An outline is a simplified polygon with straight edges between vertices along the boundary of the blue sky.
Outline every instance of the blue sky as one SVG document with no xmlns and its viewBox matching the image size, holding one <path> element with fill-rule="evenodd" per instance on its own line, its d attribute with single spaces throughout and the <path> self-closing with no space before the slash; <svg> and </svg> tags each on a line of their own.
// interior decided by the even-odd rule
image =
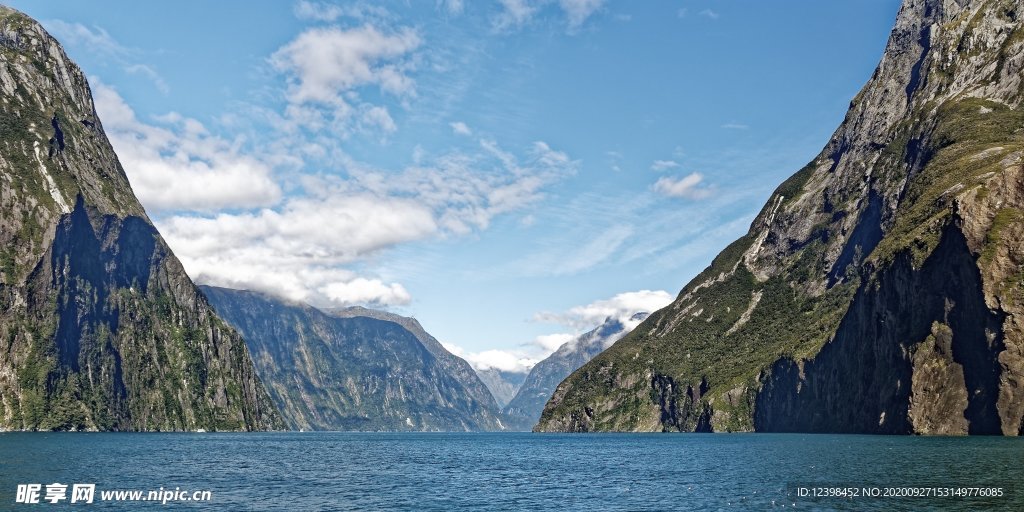
<svg viewBox="0 0 1024 512">
<path fill-rule="evenodd" d="M 375 2 L 144 2 L 12 1 L 11 5 L 42 21 L 90 77 L 100 116 L 140 199 L 193 278 L 201 283 L 262 290 L 323 306 L 367 304 L 414 316 L 433 334 L 476 365 L 520 371 L 570 337 L 614 316 L 664 305 L 729 242 L 742 234 L 775 186 L 816 155 L 845 114 L 849 102 L 875 69 L 899 5 L 898 0 L 748 2 L 721 0 L 666 1 L 550 0 Z"/>
</svg>

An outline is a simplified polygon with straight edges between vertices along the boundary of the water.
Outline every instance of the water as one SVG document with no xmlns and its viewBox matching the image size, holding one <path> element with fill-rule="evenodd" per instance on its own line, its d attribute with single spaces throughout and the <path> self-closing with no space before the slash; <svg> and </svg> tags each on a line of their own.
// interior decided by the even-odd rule
<svg viewBox="0 0 1024 512">
<path fill-rule="evenodd" d="M 244 434 L 0 433 L 0 510 L 149 510 L 454 510 L 747 510 L 751 509 L 804 510 L 956 510 L 980 508 L 1024 511 L 1024 438 L 939 438 L 832 435 L 708 434 L 672 435 L 640 434 L 567 435 L 516 433 L 476 434 L 348 433 L 292 433 Z M 797 487 L 834 486 L 931 486 L 1001 487 L 1004 497 L 892 498 L 875 497 L 837 498 L 800 497 Z M 94 504 L 27 505 L 14 502 L 18 483 L 96 483 Z M 161 488 L 212 492 L 212 502 L 172 502 L 165 505 L 137 502 L 99 502 L 100 491 L 120 489 L 157 490 Z"/>
</svg>

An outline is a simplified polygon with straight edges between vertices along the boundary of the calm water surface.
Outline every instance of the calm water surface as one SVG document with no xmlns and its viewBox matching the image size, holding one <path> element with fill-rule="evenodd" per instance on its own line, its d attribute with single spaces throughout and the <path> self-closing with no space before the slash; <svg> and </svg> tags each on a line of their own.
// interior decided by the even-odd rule
<svg viewBox="0 0 1024 512">
<path fill-rule="evenodd" d="M 937 438 L 834 435 L 708 434 L 673 435 L 639 434 L 563 435 L 517 433 L 475 434 L 342 433 L 175 434 L 77 433 L 0 433 L 0 510 L 195 510 L 706 510 L 795 509 L 804 510 L 959 510 L 969 509 L 1024 510 L 1024 438 Z M 919 486 L 1003 488 L 1002 498 L 826 498 L 800 497 L 798 488 L 817 486 L 871 487 Z M 31 505 L 15 503 L 18 483 L 96 483 L 96 500 L 93 504 Z M 205 503 L 99 502 L 101 490 L 156 490 L 160 488 L 212 492 L 212 501 Z"/>
</svg>

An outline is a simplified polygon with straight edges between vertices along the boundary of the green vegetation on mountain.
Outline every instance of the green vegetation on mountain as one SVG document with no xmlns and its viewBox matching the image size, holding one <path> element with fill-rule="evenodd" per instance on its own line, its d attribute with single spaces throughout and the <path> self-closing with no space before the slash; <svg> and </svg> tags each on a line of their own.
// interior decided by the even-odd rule
<svg viewBox="0 0 1024 512">
<path fill-rule="evenodd" d="M 562 382 L 545 408 L 538 431 L 640 430 L 645 431 L 773 431 L 1021 435 L 1024 429 L 1024 345 L 1024 254 L 1020 249 L 1024 240 L 1024 60 L 1024 34 L 1022 1 L 905 1 L 877 71 L 852 103 L 844 121 L 819 156 L 785 182 L 771 196 L 746 235 L 727 247 L 704 271 L 687 284 L 673 304 L 653 314 L 634 331 Z"/>
<path fill-rule="evenodd" d="M 495 401 L 468 363 L 449 353 L 413 319 L 364 308 L 323 311 L 304 304 L 285 301 L 261 293 L 203 286 L 202 290 L 221 316 L 237 328 L 245 338 L 258 372 L 291 429 L 298 430 L 416 431 L 457 431 L 504 430 L 512 426 L 500 413 Z"/>
<path fill-rule="evenodd" d="M 149 220 L 135 196 L 96 115 L 90 88 L 80 69 L 69 60 L 60 46 L 36 21 L 0 5 L 0 305 L 0 430 L 252 430 L 284 427 L 256 374 L 241 337 L 216 317 Z"/>
</svg>

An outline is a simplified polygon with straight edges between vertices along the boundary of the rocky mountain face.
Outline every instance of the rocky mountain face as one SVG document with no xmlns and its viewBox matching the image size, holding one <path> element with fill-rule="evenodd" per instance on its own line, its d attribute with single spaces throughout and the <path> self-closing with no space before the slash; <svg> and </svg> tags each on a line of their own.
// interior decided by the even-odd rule
<svg viewBox="0 0 1024 512">
<path fill-rule="evenodd" d="M 88 430 L 252 430 L 284 427 L 256 374 L 242 339 L 213 313 L 140 206 L 98 119 L 88 83 L 80 69 L 68 59 L 60 45 L 32 19 L 0 5 L 0 304 L 0 430 L 19 429 Z"/>
<path fill-rule="evenodd" d="M 638 313 L 630 319 L 629 326 L 625 325 L 617 319 L 609 317 L 602 325 L 564 344 L 556 351 L 533 367 L 512 400 L 504 408 L 505 415 L 521 417 L 534 424 L 539 420 L 545 405 L 559 384 L 574 371 L 589 361 L 627 333 L 633 327 L 646 317 L 648 313 Z"/>
<path fill-rule="evenodd" d="M 485 369 L 477 368 L 476 371 L 480 379 L 488 388 L 499 406 L 503 408 L 513 399 L 527 377 L 527 373 L 513 372 L 503 371 L 496 368 L 487 368 Z"/>
<path fill-rule="evenodd" d="M 221 316 L 241 332 L 247 343 L 257 370 L 290 428 L 310 430 L 401 431 L 456 431 L 503 430 L 507 427 L 493 398 L 466 362 L 449 353 L 413 319 L 363 308 L 353 308 L 326 312 L 304 304 L 287 302 L 261 293 L 203 286 L 202 290 Z"/>
<path fill-rule="evenodd" d="M 562 382 L 547 405 L 537 430 L 770 431 L 1020 435 L 1024 433 L 1024 111 L 1024 1 L 968 0 L 904 0 L 879 67 L 852 103 L 845 119 L 821 153 L 774 192 L 745 235 L 725 249 L 709 267 L 685 286 L 673 304 L 654 314 L 629 335 Z"/>
<path fill-rule="evenodd" d="M 355 318 L 360 317 L 371 318 L 395 323 L 413 334 L 416 338 L 430 353 L 444 372 L 457 380 L 465 389 L 469 396 L 473 400 L 489 409 L 500 410 L 490 390 L 468 362 L 456 356 L 443 347 L 439 341 L 427 332 L 415 318 L 406 317 L 389 312 L 357 306 L 326 311 L 330 315 L 341 318 Z"/>
</svg>

